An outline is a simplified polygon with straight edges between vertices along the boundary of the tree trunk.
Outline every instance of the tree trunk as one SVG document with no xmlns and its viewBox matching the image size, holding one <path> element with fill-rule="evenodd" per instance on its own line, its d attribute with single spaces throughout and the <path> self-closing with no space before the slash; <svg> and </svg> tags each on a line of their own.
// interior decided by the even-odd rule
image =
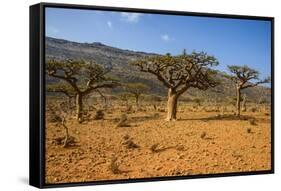
<svg viewBox="0 0 281 191">
<path fill-rule="evenodd" d="M 135 96 L 136 102 L 136 110 L 139 111 L 139 96 Z"/>
<path fill-rule="evenodd" d="M 168 93 L 168 97 L 167 108 L 168 111 L 166 120 L 169 121 L 174 121 L 176 120 L 177 106 L 178 95 L 175 93 L 174 93 L 172 89 L 169 89 Z"/>
<path fill-rule="evenodd" d="M 83 103 L 82 98 L 82 94 L 77 94 L 76 97 L 76 117 L 79 122 L 83 121 L 82 120 Z"/>
<path fill-rule="evenodd" d="M 247 97 L 246 99 L 246 94 L 244 94 L 242 104 L 242 112 L 245 112 L 247 110 L 246 101 Z"/>
<path fill-rule="evenodd" d="M 240 117 L 240 106 L 241 94 L 240 87 L 237 87 L 236 92 L 237 99 L 236 97 L 237 100 L 236 101 L 236 116 Z"/>
<path fill-rule="evenodd" d="M 64 127 L 65 133 L 65 137 L 63 146 L 64 148 L 68 146 L 69 140 L 69 135 L 68 128 L 65 123 L 66 123 L 65 118 L 66 117 L 63 117 L 62 122 L 62 126 Z"/>
</svg>

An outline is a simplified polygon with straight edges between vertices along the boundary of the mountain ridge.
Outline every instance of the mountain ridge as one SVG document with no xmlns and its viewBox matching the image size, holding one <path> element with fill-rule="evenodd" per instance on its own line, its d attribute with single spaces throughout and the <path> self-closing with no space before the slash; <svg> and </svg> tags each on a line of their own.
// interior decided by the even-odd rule
<svg viewBox="0 0 281 191">
<path fill-rule="evenodd" d="M 112 65 L 112 74 L 119 78 L 126 83 L 133 83 L 140 82 L 148 85 L 151 89 L 152 94 L 158 94 L 156 95 L 166 96 L 167 91 L 165 87 L 154 76 L 146 73 L 141 72 L 137 69 L 129 64 L 131 61 L 142 58 L 148 56 L 154 56 L 160 54 L 151 53 L 147 53 L 139 51 L 135 51 L 117 48 L 106 45 L 100 42 L 85 43 L 75 42 L 67 40 L 50 37 L 46 37 L 46 59 L 76 59 L 93 60 L 99 64 L 108 65 Z M 222 84 L 214 89 L 210 89 L 206 91 L 201 91 L 194 88 L 184 94 L 184 96 L 195 97 L 202 97 L 202 99 L 208 98 L 220 98 L 222 99 L 226 97 L 230 99 L 231 98 L 235 97 L 235 91 L 233 82 L 223 76 L 223 72 L 221 70 L 218 78 L 221 78 Z M 247 89 L 243 92 L 251 99 L 255 101 L 260 100 L 262 94 L 264 98 L 267 102 L 270 102 L 270 88 L 261 86 Z M 222 94 L 216 92 L 224 92 Z"/>
</svg>

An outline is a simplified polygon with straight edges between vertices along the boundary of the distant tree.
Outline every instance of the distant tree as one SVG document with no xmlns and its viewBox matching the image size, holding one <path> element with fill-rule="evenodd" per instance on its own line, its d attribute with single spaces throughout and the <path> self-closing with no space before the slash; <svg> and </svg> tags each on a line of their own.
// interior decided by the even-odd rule
<svg viewBox="0 0 281 191">
<path fill-rule="evenodd" d="M 69 84 L 65 83 L 56 83 L 52 84 L 47 84 L 46 88 L 46 92 L 51 92 L 60 93 L 64 95 L 68 98 L 68 106 L 71 107 L 71 100 L 76 97 L 76 92 L 74 90 Z"/>
<path fill-rule="evenodd" d="M 162 82 L 164 86 L 168 88 L 168 96 L 167 107 L 168 111 L 166 121 L 176 120 L 177 106 L 178 98 L 191 87 L 200 89 L 201 90 L 206 90 L 211 87 L 215 87 L 217 85 L 217 81 L 214 79 L 216 72 L 208 67 L 219 65 L 216 58 L 207 54 L 203 52 L 192 52 L 191 54 L 187 54 L 185 50 L 184 50 L 183 54 L 176 56 L 172 56 L 168 54 L 164 56 L 159 56 L 147 57 L 143 59 L 134 61 L 132 64 L 138 67 L 140 71 L 150 73 L 157 77 L 158 80 Z"/>
<path fill-rule="evenodd" d="M 241 90 L 257 86 L 260 84 L 268 83 L 270 82 L 270 78 L 265 78 L 267 79 L 261 80 L 259 78 L 259 72 L 245 65 L 243 66 L 231 65 L 233 66 L 228 66 L 228 68 L 232 75 L 230 77 L 231 80 L 235 83 L 236 87 L 236 114 L 239 118 L 240 114 L 241 106 L 240 107 L 241 97 Z"/>
<path fill-rule="evenodd" d="M 125 90 L 134 96 L 136 104 L 136 107 L 138 111 L 139 109 L 139 104 L 140 96 L 149 90 L 149 87 L 147 85 L 140 83 L 129 83 L 131 84 L 126 84 L 125 86 Z"/>
<path fill-rule="evenodd" d="M 110 70 L 106 69 L 99 65 L 93 62 L 86 62 L 82 60 L 63 60 L 65 61 L 57 60 L 48 60 L 46 63 L 46 73 L 51 77 L 56 78 L 65 82 L 72 87 L 75 93 L 76 97 L 76 116 L 78 121 L 82 122 L 83 101 L 83 97 L 87 95 L 96 90 L 103 88 L 114 88 L 117 84 L 116 82 L 108 77 L 107 76 Z"/>
</svg>

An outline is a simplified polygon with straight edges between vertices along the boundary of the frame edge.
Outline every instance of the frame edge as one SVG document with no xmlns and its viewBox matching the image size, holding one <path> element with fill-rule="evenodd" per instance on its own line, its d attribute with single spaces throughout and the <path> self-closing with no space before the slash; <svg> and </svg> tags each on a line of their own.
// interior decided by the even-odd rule
<svg viewBox="0 0 281 191">
<path fill-rule="evenodd" d="M 40 36 L 41 20 L 41 4 L 36 4 L 29 7 L 29 52 L 29 83 L 30 87 L 29 94 L 29 185 L 34 186 L 38 188 L 42 188 L 42 183 L 41 160 L 41 150 L 40 145 L 41 139 L 40 110 L 40 54 L 41 45 L 40 41 L 41 35 Z"/>
</svg>

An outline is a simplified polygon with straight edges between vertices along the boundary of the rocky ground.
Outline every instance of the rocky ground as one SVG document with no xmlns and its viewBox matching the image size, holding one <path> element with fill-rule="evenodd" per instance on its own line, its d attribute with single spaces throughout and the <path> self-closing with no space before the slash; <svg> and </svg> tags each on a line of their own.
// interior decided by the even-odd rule
<svg viewBox="0 0 281 191">
<path fill-rule="evenodd" d="M 178 112 L 178 120 L 174 122 L 164 122 L 165 112 L 147 111 L 134 112 L 126 115 L 128 119 L 121 125 L 117 125 L 121 115 L 119 110 L 106 111 L 103 120 L 90 120 L 81 124 L 77 123 L 74 119 L 67 119 L 66 124 L 69 130 L 71 144 L 63 149 L 62 142 L 65 132 L 62 126 L 48 122 L 46 126 L 46 183 L 86 182 L 91 181 L 125 179 L 143 178 L 165 176 L 175 176 L 201 174 L 205 174 L 267 170 L 271 169 L 271 134 L 270 117 L 268 113 L 258 112 L 249 112 L 243 113 L 244 119 L 235 119 L 230 113 L 226 113 L 222 116 L 215 112 L 200 111 L 196 112 L 182 110 Z"/>
</svg>

